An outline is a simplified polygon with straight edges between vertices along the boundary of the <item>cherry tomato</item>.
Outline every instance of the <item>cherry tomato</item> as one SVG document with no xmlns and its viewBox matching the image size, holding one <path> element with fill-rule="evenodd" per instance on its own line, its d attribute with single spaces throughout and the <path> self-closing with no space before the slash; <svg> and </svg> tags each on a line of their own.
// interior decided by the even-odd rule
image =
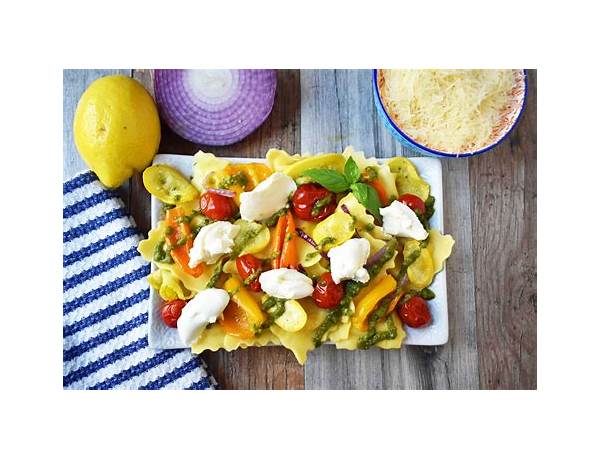
<svg viewBox="0 0 600 460">
<path fill-rule="evenodd" d="M 161 315 L 164 322 L 168 327 L 175 328 L 177 327 L 177 321 L 181 314 L 181 313 L 187 302 L 184 300 L 177 299 L 170 301 L 166 302 L 162 308 Z"/>
<path fill-rule="evenodd" d="M 406 205 L 410 208 L 417 214 L 424 215 L 426 209 L 423 200 L 419 197 L 415 195 L 409 194 L 403 194 L 397 199 Z"/>
<path fill-rule="evenodd" d="M 261 286 L 256 273 L 260 273 L 262 266 L 261 260 L 250 254 L 245 255 L 241 256 L 236 259 L 236 266 L 239 274 L 242 278 L 244 280 L 253 275 L 254 280 L 250 282 L 248 286 L 252 291 L 259 292 L 261 291 Z"/>
<path fill-rule="evenodd" d="M 292 208 L 295 215 L 299 218 L 304 220 L 318 222 L 323 220 L 335 211 L 337 204 L 335 194 L 318 184 L 311 183 L 300 185 L 292 196 Z"/>
<path fill-rule="evenodd" d="M 204 215 L 214 220 L 227 220 L 234 216 L 236 210 L 233 199 L 229 197 L 221 195 L 217 193 L 209 191 L 201 195 L 200 204 L 201 210 Z"/>
<path fill-rule="evenodd" d="M 432 317 L 426 302 L 422 297 L 418 296 L 412 297 L 400 307 L 398 314 L 403 323 L 410 327 L 419 328 L 426 326 L 431 322 Z"/>
<path fill-rule="evenodd" d="M 334 308 L 339 305 L 344 295 L 344 289 L 342 284 L 336 284 L 332 278 L 330 271 L 321 275 L 318 280 L 312 295 L 314 301 L 318 307 L 326 309 Z"/>
</svg>

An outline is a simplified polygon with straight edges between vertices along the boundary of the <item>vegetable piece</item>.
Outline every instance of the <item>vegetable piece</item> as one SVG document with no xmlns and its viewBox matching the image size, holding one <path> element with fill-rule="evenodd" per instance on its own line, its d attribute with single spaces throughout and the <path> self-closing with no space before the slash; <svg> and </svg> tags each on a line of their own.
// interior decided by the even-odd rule
<svg viewBox="0 0 600 460">
<path fill-rule="evenodd" d="M 249 320 L 247 312 L 239 305 L 235 302 L 231 301 L 223 312 L 222 316 L 218 318 L 218 323 L 226 334 L 243 339 L 251 339 L 254 335 L 254 330 Z"/>
<path fill-rule="evenodd" d="M 175 204 L 191 201 L 198 195 L 198 190 L 181 174 L 175 169 L 167 165 L 157 164 L 149 167 L 144 170 L 142 177 L 144 185 L 148 192 L 155 196 L 164 203 Z"/>
<path fill-rule="evenodd" d="M 355 327 L 360 330 L 366 331 L 368 328 L 367 320 L 369 315 L 376 307 L 379 301 L 392 292 L 396 287 L 397 283 L 394 277 L 386 273 L 374 286 L 368 286 L 357 303 L 355 314 L 352 319 L 352 322 Z"/>
<path fill-rule="evenodd" d="M 403 323 L 410 327 L 417 328 L 424 327 L 430 323 L 432 318 L 427 304 L 423 298 L 419 296 L 413 296 L 408 301 L 401 305 L 398 314 Z"/>
<path fill-rule="evenodd" d="M 217 146 L 222 145 L 229 145 L 239 141 L 247 136 L 260 126 L 269 115 L 273 106 L 277 79 L 276 70 L 167 70 L 155 69 L 154 74 L 155 97 L 163 119 L 171 129 L 184 138 L 198 144 Z"/>
<path fill-rule="evenodd" d="M 243 281 L 252 291 L 259 292 L 261 291 L 260 283 L 258 278 L 262 270 L 262 264 L 261 260 L 250 254 L 246 254 L 237 258 L 236 263 L 237 270 Z"/>
<path fill-rule="evenodd" d="M 273 242 L 272 247 L 272 268 L 275 269 L 280 268 L 280 259 L 284 242 L 285 236 L 285 232 L 287 224 L 287 213 L 279 217 L 274 233 L 272 237 Z"/>
<path fill-rule="evenodd" d="M 273 322 L 286 331 L 291 332 L 296 332 L 302 329 L 306 325 L 308 316 L 306 312 L 302 307 L 298 301 L 292 299 L 285 302 L 285 311 L 277 318 Z"/>
<path fill-rule="evenodd" d="M 288 209 L 285 231 L 285 235 L 281 253 L 281 258 L 279 266 L 281 268 L 289 268 L 296 269 L 298 266 L 298 253 L 296 241 L 297 238 L 295 222 L 291 212 Z"/>
<path fill-rule="evenodd" d="M 249 321 L 252 326 L 259 326 L 266 318 L 258 303 L 243 285 L 239 279 L 235 277 L 230 277 L 224 283 L 223 288 L 228 292 L 231 297 L 231 299 L 243 309 L 247 315 Z"/>
<path fill-rule="evenodd" d="M 161 314 L 163 321 L 168 327 L 173 328 L 177 328 L 177 321 L 181 315 L 182 311 L 185 306 L 187 302 L 184 300 L 176 299 L 165 303 L 161 310 Z"/>
<path fill-rule="evenodd" d="M 351 238 L 355 232 L 354 220 L 352 217 L 341 210 L 335 212 L 330 216 L 316 225 L 313 231 L 313 238 L 324 251 L 328 251 L 331 247 L 339 245 Z"/>
<path fill-rule="evenodd" d="M 380 201 L 381 206 L 387 206 L 389 203 L 389 199 L 384 185 L 382 181 L 378 179 L 376 179 L 369 182 L 368 185 L 372 186 L 375 190 L 376 191 Z"/>
<path fill-rule="evenodd" d="M 292 208 L 294 215 L 301 219 L 316 222 L 320 222 L 330 215 L 335 211 L 337 204 L 335 195 L 319 184 L 308 184 L 300 185 L 294 193 L 292 197 Z"/>
<path fill-rule="evenodd" d="M 327 272 L 320 276 L 315 286 L 312 297 L 316 305 L 321 308 L 328 309 L 337 307 L 340 303 L 344 295 L 344 288 L 342 283 L 336 284 L 332 278 L 331 272 Z"/>
<path fill-rule="evenodd" d="M 184 211 L 179 207 L 167 210 L 165 218 L 166 229 L 165 233 L 165 237 L 171 247 L 170 255 L 183 271 L 194 277 L 199 277 L 203 272 L 205 267 L 202 263 L 193 268 L 189 267 L 190 256 L 189 255 L 190 250 L 193 245 L 193 238 L 189 224 L 186 221 Z"/>
<path fill-rule="evenodd" d="M 426 209 L 425 204 L 423 200 L 417 196 L 412 194 L 404 194 L 400 196 L 399 195 L 398 200 L 406 205 L 412 210 L 419 216 L 424 216 Z"/>
<path fill-rule="evenodd" d="M 231 198 L 235 198 L 235 194 L 233 191 L 225 189 L 214 188 L 210 188 L 206 191 L 209 193 L 212 193 L 220 195 Z"/>
<path fill-rule="evenodd" d="M 430 191 L 430 185 L 421 178 L 412 162 L 408 159 L 403 157 L 396 157 L 388 162 L 391 171 L 396 174 L 396 184 L 399 196 L 407 193 L 415 195 L 419 197 L 424 201 L 428 198 Z"/>
<path fill-rule="evenodd" d="M 234 224 L 239 226 L 240 230 L 234 241 L 235 245 L 234 250 L 235 255 L 254 254 L 260 252 L 268 246 L 270 238 L 270 233 L 267 227 L 259 223 L 246 221 L 242 219 L 238 219 Z"/>
<path fill-rule="evenodd" d="M 301 229 L 297 227 L 296 232 L 299 237 L 312 246 L 313 248 L 318 249 L 318 246 L 316 242 L 306 233 Z"/>
<path fill-rule="evenodd" d="M 408 240 L 405 244 L 403 254 L 404 260 L 408 260 L 413 252 L 420 250 L 419 256 L 407 267 L 407 274 L 412 286 L 417 289 L 422 289 L 430 285 L 433 279 L 434 273 L 434 267 L 431 253 L 427 247 L 421 248 L 419 242 L 414 240 Z"/>
<path fill-rule="evenodd" d="M 235 213 L 236 209 L 232 198 L 216 191 L 211 189 L 203 194 L 200 199 L 200 207 L 203 214 L 211 219 L 216 221 L 221 220 L 229 220 Z"/>
</svg>

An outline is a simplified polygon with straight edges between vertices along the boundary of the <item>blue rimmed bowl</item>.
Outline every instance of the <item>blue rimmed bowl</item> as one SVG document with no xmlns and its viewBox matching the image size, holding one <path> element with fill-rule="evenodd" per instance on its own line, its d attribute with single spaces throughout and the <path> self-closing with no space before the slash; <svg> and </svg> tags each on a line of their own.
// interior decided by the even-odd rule
<svg viewBox="0 0 600 460">
<path fill-rule="evenodd" d="M 379 73 L 379 69 L 373 69 L 373 87 L 375 102 L 378 112 L 385 125 L 400 143 L 417 153 L 424 155 L 445 158 L 460 158 L 478 155 L 489 151 L 505 140 L 509 135 L 517 124 L 523 112 L 525 107 L 528 89 L 528 80 L 527 73 L 524 69 L 518 71 L 514 93 L 515 101 L 508 112 L 503 115 L 503 122 L 501 127 L 497 133 L 485 147 L 475 151 L 459 152 L 446 152 L 430 148 L 414 140 L 397 125 L 385 108 L 380 92 L 380 87 L 381 77 Z"/>
</svg>

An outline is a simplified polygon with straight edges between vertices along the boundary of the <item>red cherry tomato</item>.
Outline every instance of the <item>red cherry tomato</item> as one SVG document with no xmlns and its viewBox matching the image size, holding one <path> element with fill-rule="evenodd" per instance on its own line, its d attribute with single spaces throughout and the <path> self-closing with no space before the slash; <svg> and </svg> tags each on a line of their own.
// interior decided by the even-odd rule
<svg viewBox="0 0 600 460">
<path fill-rule="evenodd" d="M 181 313 L 187 302 L 184 300 L 178 299 L 166 302 L 163 307 L 161 313 L 162 318 L 164 322 L 168 327 L 175 328 L 177 327 L 177 321 L 181 314 Z"/>
<path fill-rule="evenodd" d="M 232 198 L 210 191 L 203 194 L 200 199 L 200 207 L 203 214 L 213 220 L 229 220 L 235 213 L 236 209 Z"/>
<path fill-rule="evenodd" d="M 408 326 L 414 328 L 419 328 L 428 325 L 431 321 L 432 317 L 426 302 L 421 296 L 414 296 L 402 305 L 399 310 L 399 316 L 402 322 Z"/>
<path fill-rule="evenodd" d="M 236 266 L 239 274 L 242 278 L 244 280 L 253 275 L 254 280 L 250 282 L 248 286 L 252 291 L 259 292 L 261 291 L 261 286 L 258 277 L 255 273 L 259 273 L 262 267 L 262 263 L 261 260 L 250 254 L 246 254 L 246 255 L 238 257 L 236 260 Z"/>
<path fill-rule="evenodd" d="M 344 295 L 344 289 L 342 284 L 337 284 L 333 281 L 330 271 L 321 275 L 318 280 L 312 295 L 314 301 L 318 307 L 326 309 L 334 308 L 339 305 Z"/>
<path fill-rule="evenodd" d="M 334 194 L 320 185 L 311 183 L 300 185 L 292 196 L 292 209 L 294 214 L 299 218 L 304 220 L 318 222 L 323 220 L 335 211 L 337 204 L 336 198 Z M 319 201 L 321 201 L 320 206 L 315 208 Z M 329 200 L 325 204 L 323 200 Z"/>
<path fill-rule="evenodd" d="M 399 197 L 398 200 L 406 205 L 410 208 L 417 214 L 424 215 L 426 209 L 423 200 L 416 195 L 408 194 L 404 194 Z"/>
</svg>

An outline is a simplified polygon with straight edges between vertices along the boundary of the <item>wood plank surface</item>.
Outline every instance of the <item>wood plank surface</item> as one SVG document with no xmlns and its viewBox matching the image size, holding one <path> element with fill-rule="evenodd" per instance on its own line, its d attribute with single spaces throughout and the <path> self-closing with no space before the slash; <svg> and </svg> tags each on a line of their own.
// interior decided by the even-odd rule
<svg viewBox="0 0 600 460">
<path fill-rule="evenodd" d="M 447 267 L 450 332 L 448 344 L 440 347 L 405 347 L 401 350 L 339 351 L 326 346 L 310 354 L 305 369 L 298 365 L 290 352 L 278 347 L 203 354 L 223 389 L 474 389 L 533 389 L 537 387 L 536 319 L 537 315 L 536 222 L 536 154 L 536 73 L 529 72 L 530 86 L 528 105 L 518 126 L 509 139 L 491 153 L 466 160 L 443 160 L 445 232 L 454 235 L 456 245 Z M 223 156 L 263 157 L 268 148 L 277 147 L 292 152 L 340 151 L 349 144 L 371 156 L 389 157 L 397 155 L 415 156 L 397 142 L 381 122 L 374 106 L 370 70 L 283 70 L 278 72 L 278 87 L 273 113 L 259 129 L 243 141 L 232 146 L 202 149 Z M 63 172 L 65 179 L 86 167 L 75 149 L 71 127 L 76 104 L 82 92 L 95 78 L 112 73 L 131 74 L 129 70 L 67 70 L 63 71 L 64 133 Z M 120 193 L 141 230 L 147 232 L 150 224 L 149 197 L 137 175 L 120 188 Z M 201 147 L 180 138 L 163 123 L 160 153 L 194 154 Z M 153 93 L 151 71 L 137 70 L 132 74 Z"/>
<path fill-rule="evenodd" d="M 179 153 L 192 154 L 201 149 L 219 156 L 232 156 L 262 158 L 269 148 L 280 148 L 291 152 L 299 149 L 300 142 L 299 133 L 299 89 L 299 70 L 280 70 L 278 74 L 276 97 L 272 113 L 262 126 L 244 140 L 231 146 L 217 147 L 201 146 L 182 139 L 170 130 L 166 124 L 162 123 L 162 136 L 159 153 Z M 264 347 L 238 350 L 232 352 L 220 351 L 203 353 L 203 357 L 222 388 L 227 389 L 304 389 L 304 368 L 298 364 L 291 352 L 281 347 Z M 147 70 L 134 70 L 134 77 L 144 84 L 149 91 L 153 93 L 152 72 Z M 148 206 L 149 198 L 140 181 L 134 178 L 132 186 L 138 197 L 143 197 L 139 206 Z"/>
<path fill-rule="evenodd" d="M 324 346 L 311 354 L 307 363 L 305 383 L 307 389 L 418 389 L 475 388 L 479 386 L 475 312 L 471 249 L 470 200 L 468 192 L 468 162 L 450 160 L 443 163 L 444 181 L 445 231 L 456 238 L 455 251 L 448 266 L 448 299 L 450 311 L 450 335 L 448 344 L 441 347 L 425 347 L 407 346 L 400 350 L 339 351 L 332 347 Z M 301 146 L 303 152 L 342 151 L 348 144 L 364 151 L 367 156 L 390 157 L 399 155 L 415 156 L 395 140 L 380 120 L 374 104 L 370 70 L 301 70 Z"/>
<path fill-rule="evenodd" d="M 476 285 L 477 325 L 481 387 L 487 389 L 535 389 L 537 385 L 537 256 L 536 248 L 537 238 L 537 143 L 537 71 L 529 71 L 529 91 L 526 110 L 517 127 L 508 141 L 496 148 L 493 154 L 480 156 L 469 160 L 473 231 L 473 266 Z"/>
</svg>

